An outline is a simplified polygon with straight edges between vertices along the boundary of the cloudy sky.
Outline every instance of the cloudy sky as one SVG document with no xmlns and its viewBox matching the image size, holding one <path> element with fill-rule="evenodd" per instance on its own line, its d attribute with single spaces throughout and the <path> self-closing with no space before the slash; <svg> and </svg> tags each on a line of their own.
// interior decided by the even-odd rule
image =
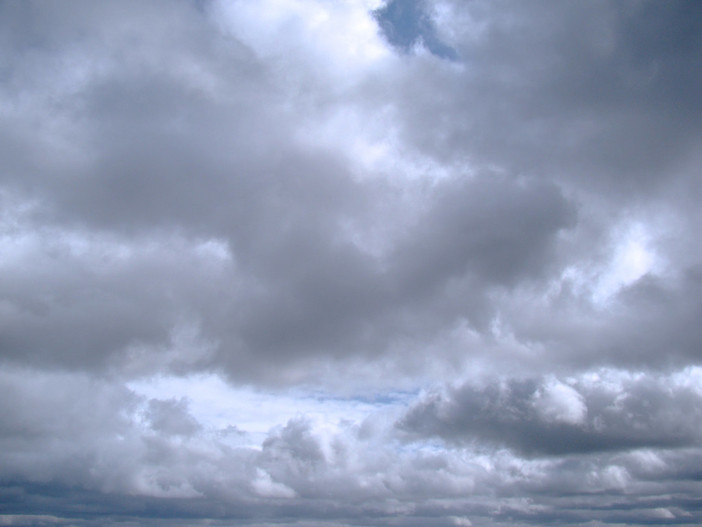
<svg viewBox="0 0 702 527">
<path fill-rule="evenodd" d="M 2 1 L 0 7 L 0 526 L 428 527 L 699 525 L 702 521 L 702 228 L 702 2 L 530 0 L 152 0 L 36 2 Z"/>
</svg>

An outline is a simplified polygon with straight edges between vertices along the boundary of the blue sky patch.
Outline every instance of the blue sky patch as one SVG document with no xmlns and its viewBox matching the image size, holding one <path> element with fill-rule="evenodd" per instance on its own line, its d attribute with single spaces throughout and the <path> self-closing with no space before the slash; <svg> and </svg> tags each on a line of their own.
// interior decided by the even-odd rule
<svg viewBox="0 0 702 527">
<path fill-rule="evenodd" d="M 425 9 L 424 1 L 418 0 L 392 0 L 383 7 L 372 12 L 389 44 L 408 54 L 418 44 L 422 43 L 428 51 L 437 56 L 445 59 L 456 60 L 458 56 L 455 50 L 441 41 L 437 34 L 434 24 Z"/>
</svg>

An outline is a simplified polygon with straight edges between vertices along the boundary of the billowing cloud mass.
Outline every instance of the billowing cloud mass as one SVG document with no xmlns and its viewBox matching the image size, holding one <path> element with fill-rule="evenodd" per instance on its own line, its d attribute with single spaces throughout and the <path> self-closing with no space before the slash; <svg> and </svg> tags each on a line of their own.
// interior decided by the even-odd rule
<svg viewBox="0 0 702 527">
<path fill-rule="evenodd" d="M 567 525 L 700 525 L 702 513 L 702 248 L 699 241 L 702 150 L 702 3 L 693 1 L 281 0 L 156 0 L 37 2 L 0 3 L 0 525 L 147 526 L 451 527 Z"/>
</svg>

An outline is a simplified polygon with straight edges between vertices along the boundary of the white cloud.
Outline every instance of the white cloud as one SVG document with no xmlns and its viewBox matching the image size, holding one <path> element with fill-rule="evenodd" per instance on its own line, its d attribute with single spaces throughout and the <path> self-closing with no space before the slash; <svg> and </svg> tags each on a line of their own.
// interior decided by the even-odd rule
<svg viewBox="0 0 702 527">
<path fill-rule="evenodd" d="M 289 65 L 313 71 L 324 76 L 330 75 L 341 84 L 355 80 L 360 72 L 391 56 L 389 49 L 380 36 L 376 25 L 371 15 L 371 10 L 379 5 L 378 0 L 329 2 L 325 0 L 302 1 L 298 0 L 276 0 L 269 2 L 216 2 L 213 13 L 225 30 L 229 30 L 263 56 L 280 60 Z M 288 71 L 291 80 L 301 72 Z"/>
<path fill-rule="evenodd" d="M 552 379 L 538 390 L 534 398 L 534 403 L 541 416 L 548 421 L 564 422 L 575 425 L 583 423 L 587 414 L 587 408 L 581 394 L 574 388 L 555 379 Z"/>
<path fill-rule="evenodd" d="M 278 498 L 294 498 L 296 495 L 294 491 L 283 484 L 272 480 L 271 475 L 259 468 L 256 473 L 256 478 L 252 483 L 252 485 L 257 494 L 263 497 Z"/>
<path fill-rule="evenodd" d="M 617 236 L 613 244 L 613 250 L 609 260 L 597 278 L 593 290 L 592 297 L 595 303 L 604 304 L 613 297 L 622 289 L 632 284 L 648 273 L 656 269 L 658 258 L 652 247 L 652 243 L 648 231 L 642 223 L 634 223 L 622 229 L 623 233 Z"/>
</svg>

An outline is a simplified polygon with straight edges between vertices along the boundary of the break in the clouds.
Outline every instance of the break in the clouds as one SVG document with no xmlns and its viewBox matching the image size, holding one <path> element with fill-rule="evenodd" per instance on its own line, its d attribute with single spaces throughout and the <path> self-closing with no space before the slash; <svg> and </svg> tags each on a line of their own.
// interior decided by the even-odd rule
<svg viewBox="0 0 702 527">
<path fill-rule="evenodd" d="M 403 1 L 395 0 L 384 4 L 374 12 L 384 36 L 390 44 L 401 50 L 408 52 L 420 46 L 439 57 L 452 59 L 457 58 L 455 50 L 446 45 L 439 37 L 431 17 L 426 11 L 426 6 L 422 1 L 407 0 Z"/>
<path fill-rule="evenodd" d="M 701 522 L 702 405 L 700 195 L 702 56 L 702 5 L 691 1 L 498 2 L 438 0 L 72 1 L 62 3 L 0 2 L 0 511 L 1 525 L 296 525 L 300 526 L 697 525 Z"/>
</svg>

